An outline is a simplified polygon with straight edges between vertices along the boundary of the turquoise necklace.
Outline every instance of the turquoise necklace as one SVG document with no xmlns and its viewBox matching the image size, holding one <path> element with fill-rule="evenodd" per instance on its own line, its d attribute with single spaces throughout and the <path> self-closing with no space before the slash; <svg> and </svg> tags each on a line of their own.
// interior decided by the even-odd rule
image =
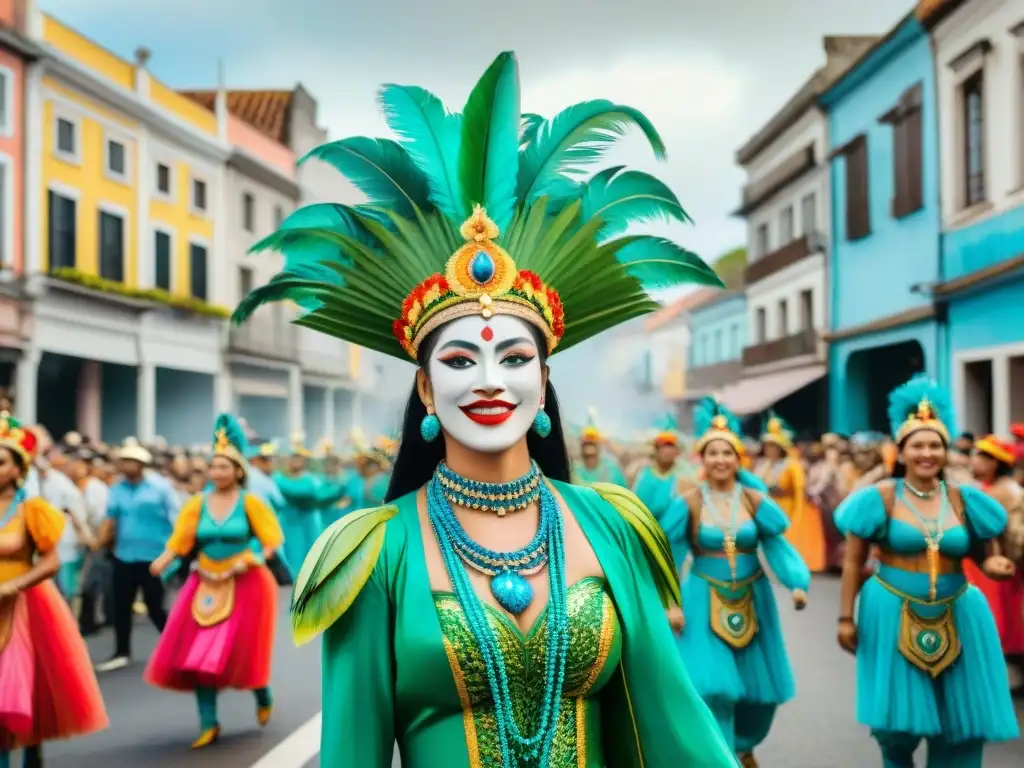
<svg viewBox="0 0 1024 768">
<path fill-rule="evenodd" d="M 541 767 L 548 764 L 560 713 L 568 648 L 568 630 L 563 521 L 557 500 L 544 482 L 538 482 L 540 521 L 535 539 L 524 548 L 511 553 L 500 553 L 483 547 L 469 537 L 456 518 L 441 481 L 440 468 L 427 487 L 428 515 L 456 596 L 483 659 L 494 706 L 503 767 L 508 768 L 522 764 Z M 543 699 L 540 704 L 540 721 L 534 734 L 526 737 L 516 721 L 504 657 L 490 624 L 483 604 L 475 593 L 464 564 L 484 573 L 495 572 L 491 587 L 497 601 L 511 613 L 522 613 L 532 600 L 533 590 L 522 576 L 525 566 L 538 570 L 546 564 L 549 570 L 550 596 L 546 615 L 547 641 L 544 677 Z M 501 584 L 505 582 L 516 587 L 509 593 Z"/>
<path fill-rule="evenodd" d="M 703 506 L 709 510 L 723 535 L 723 549 L 731 574 L 732 580 L 735 584 L 737 577 L 737 538 L 739 512 L 742 496 L 742 487 L 737 481 L 731 493 L 731 508 L 730 519 L 726 522 L 714 502 L 710 487 L 707 482 L 702 482 L 701 487 Z"/>
<path fill-rule="evenodd" d="M 532 461 L 529 472 L 522 477 L 507 483 L 484 483 L 463 478 L 451 470 L 443 461 L 437 468 L 436 475 L 446 498 L 452 505 L 470 509 L 492 512 L 503 518 L 507 513 L 524 509 L 538 501 L 542 476 L 536 463 Z"/>
</svg>

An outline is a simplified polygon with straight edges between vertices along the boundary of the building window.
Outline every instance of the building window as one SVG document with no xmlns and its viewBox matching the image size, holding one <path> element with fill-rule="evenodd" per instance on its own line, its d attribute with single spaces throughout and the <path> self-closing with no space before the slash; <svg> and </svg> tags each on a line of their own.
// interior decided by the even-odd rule
<svg viewBox="0 0 1024 768">
<path fill-rule="evenodd" d="M 788 337 L 789 332 L 788 301 L 783 299 L 778 302 L 778 308 L 779 322 L 778 326 L 779 330 L 779 337 L 781 338 Z"/>
<path fill-rule="evenodd" d="M 893 129 L 894 185 L 895 193 L 892 212 L 895 217 L 904 217 L 923 208 L 923 185 L 922 110 L 920 100 L 921 87 L 918 85 L 906 92 L 892 113 L 890 119 Z"/>
<path fill-rule="evenodd" d="M 813 290 L 807 289 L 801 292 L 800 300 L 801 308 L 801 329 L 807 331 L 813 329 L 814 325 L 814 311 Z"/>
<path fill-rule="evenodd" d="M 116 282 L 124 282 L 124 220 L 122 216 L 105 211 L 100 211 L 99 218 L 99 258 L 100 276 L 104 279 Z"/>
<path fill-rule="evenodd" d="M 64 160 L 76 163 L 80 162 L 79 143 L 79 126 L 75 121 L 64 117 L 57 117 L 55 125 L 56 154 Z"/>
<path fill-rule="evenodd" d="M 274 207 L 274 230 L 280 229 L 283 223 L 284 219 L 284 211 L 282 206 L 278 205 Z"/>
<path fill-rule="evenodd" d="M 801 218 L 802 232 L 804 236 L 811 235 L 817 231 L 817 220 L 816 197 L 815 193 L 809 193 L 802 198 L 801 205 Z"/>
<path fill-rule="evenodd" d="M 242 198 L 243 224 L 244 229 L 248 232 L 254 232 L 255 228 L 255 202 L 252 193 L 244 193 Z"/>
<path fill-rule="evenodd" d="M 755 336 L 757 344 L 764 344 L 767 340 L 767 315 L 765 307 L 761 307 L 756 310 L 755 321 Z"/>
<path fill-rule="evenodd" d="M 190 246 L 190 294 L 195 298 L 207 301 L 207 247 L 193 242 Z"/>
<path fill-rule="evenodd" d="M 761 258 L 767 255 L 769 251 L 769 232 L 767 223 L 763 223 L 756 228 L 756 257 Z"/>
<path fill-rule="evenodd" d="M 5 67 L 0 67 L 0 134 L 7 136 L 13 135 L 15 119 L 14 108 L 14 80 L 12 71 Z"/>
<path fill-rule="evenodd" d="M 780 247 L 788 244 L 794 240 L 794 211 L 793 206 L 788 206 L 781 212 L 780 221 Z"/>
<path fill-rule="evenodd" d="M 239 300 L 243 299 L 251 293 L 254 287 L 254 273 L 252 268 L 246 267 L 239 267 Z"/>
<path fill-rule="evenodd" d="M 984 164 L 985 157 L 984 146 L 984 104 L 983 91 L 984 81 L 983 70 L 980 70 L 961 84 L 961 99 L 963 114 L 962 120 L 963 128 L 964 206 L 968 207 L 983 202 L 986 198 Z"/>
<path fill-rule="evenodd" d="M 846 236 L 848 240 L 855 240 L 867 237 L 870 233 L 869 190 L 867 139 L 862 136 L 854 140 L 845 152 Z"/>
<path fill-rule="evenodd" d="M 76 201 L 51 190 L 48 194 L 48 255 L 50 272 L 61 269 L 72 269 L 76 268 L 77 206 Z"/>
<path fill-rule="evenodd" d="M 127 158 L 125 145 L 121 142 L 107 138 L 105 148 L 105 170 L 108 177 L 118 180 L 125 180 L 127 176 Z"/>
<path fill-rule="evenodd" d="M 172 178 L 170 166 L 162 163 L 157 163 L 156 168 L 156 191 L 159 195 L 170 198 L 172 195 L 171 191 L 172 187 Z"/>
<path fill-rule="evenodd" d="M 154 235 L 154 252 L 155 258 L 154 281 L 154 287 L 170 292 L 173 284 L 172 247 L 172 238 L 168 232 L 156 231 Z"/>
<path fill-rule="evenodd" d="M 720 362 L 724 359 L 723 340 L 723 331 L 720 329 L 716 329 L 714 335 L 714 357 L 712 362 L 716 363 Z"/>
<path fill-rule="evenodd" d="M 197 213 L 205 213 L 207 210 L 207 183 L 199 179 L 192 179 L 192 210 Z"/>
</svg>

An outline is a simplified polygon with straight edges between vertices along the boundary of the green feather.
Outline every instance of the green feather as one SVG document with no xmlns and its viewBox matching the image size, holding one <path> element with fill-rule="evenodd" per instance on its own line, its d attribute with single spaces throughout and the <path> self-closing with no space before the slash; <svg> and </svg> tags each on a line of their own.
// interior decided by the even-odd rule
<svg viewBox="0 0 1024 768">
<path fill-rule="evenodd" d="M 674 219 L 682 223 L 688 222 L 689 218 L 675 195 L 667 185 L 650 175 L 639 171 L 626 171 L 623 166 L 617 166 L 600 172 L 589 180 L 582 192 L 582 216 L 584 221 L 597 217 L 606 222 L 600 233 L 602 239 L 622 234 L 629 225 L 658 219 L 668 221 Z"/>
<path fill-rule="evenodd" d="M 383 547 L 387 522 L 398 513 L 397 507 L 390 505 L 366 509 L 351 513 L 329 527 L 315 542 L 300 569 L 294 588 L 291 609 L 293 636 L 296 645 L 303 645 L 337 621 L 353 603 L 372 574 Z"/>
<path fill-rule="evenodd" d="M 537 132 L 545 120 L 542 116 L 532 113 L 524 113 L 521 118 L 520 135 L 520 146 L 522 147 L 532 142 L 535 138 Z"/>
<path fill-rule="evenodd" d="M 497 57 L 472 90 L 463 112 L 460 165 L 460 178 L 465 195 L 471 203 L 482 205 L 500 230 L 504 230 L 512 217 L 516 203 L 516 176 L 518 163 L 520 120 L 520 90 L 518 66 L 514 53 L 504 52 Z"/>
<path fill-rule="evenodd" d="M 229 413 L 220 413 L 215 421 L 213 437 L 213 442 L 216 443 L 222 430 L 227 439 L 234 448 L 240 452 L 242 456 L 246 456 L 248 452 L 249 447 L 245 432 L 241 425 L 233 415 Z"/>
<path fill-rule="evenodd" d="M 621 239 L 622 246 L 617 251 L 617 258 L 626 268 L 627 273 L 639 280 L 646 290 L 657 290 L 691 284 L 715 287 L 725 287 L 717 274 L 697 255 L 664 238 L 649 236 L 635 236 Z"/>
</svg>

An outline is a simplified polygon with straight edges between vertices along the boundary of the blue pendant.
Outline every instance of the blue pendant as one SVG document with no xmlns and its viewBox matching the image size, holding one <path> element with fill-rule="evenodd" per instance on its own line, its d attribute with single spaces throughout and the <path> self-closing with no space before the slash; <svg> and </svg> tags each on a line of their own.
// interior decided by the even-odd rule
<svg viewBox="0 0 1024 768">
<path fill-rule="evenodd" d="M 500 605 L 511 614 L 518 615 L 525 611 L 532 601 L 534 596 L 534 590 L 527 580 L 514 571 L 504 571 L 493 578 L 491 582 L 492 593 Z"/>
<path fill-rule="evenodd" d="M 486 251 L 478 251 L 474 256 L 470 265 L 470 274 L 472 278 L 477 284 L 482 285 L 486 284 L 494 277 L 496 269 L 492 258 Z"/>
</svg>

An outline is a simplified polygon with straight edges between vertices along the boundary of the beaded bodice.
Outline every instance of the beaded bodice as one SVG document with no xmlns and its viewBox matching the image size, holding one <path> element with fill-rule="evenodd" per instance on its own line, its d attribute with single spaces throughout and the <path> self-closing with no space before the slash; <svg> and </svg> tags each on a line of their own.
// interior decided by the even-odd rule
<svg viewBox="0 0 1024 768">
<path fill-rule="evenodd" d="M 567 612 L 569 640 L 562 705 L 549 764 L 550 768 L 597 768 L 604 765 L 598 732 L 600 712 L 596 695 L 605 685 L 618 665 L 621 652 L 621 630 L 608 586 L 601 578 L 585 578 L 567 589 Z M 485 665 L 457 599 L 451 593 L 435 593 L 434 601 L 463 709 L 471 766 L 501 766 L 501 756 L 497 742 L 495 714 Z M 515 716 L 527 732 L 535 729 L 543 697 L 547 634 L 547 615 L 543 612 L 532 629 L 524 635 L 505 614 L 487 606 L 487 619 L 505 659 Z"/>
</svg>

